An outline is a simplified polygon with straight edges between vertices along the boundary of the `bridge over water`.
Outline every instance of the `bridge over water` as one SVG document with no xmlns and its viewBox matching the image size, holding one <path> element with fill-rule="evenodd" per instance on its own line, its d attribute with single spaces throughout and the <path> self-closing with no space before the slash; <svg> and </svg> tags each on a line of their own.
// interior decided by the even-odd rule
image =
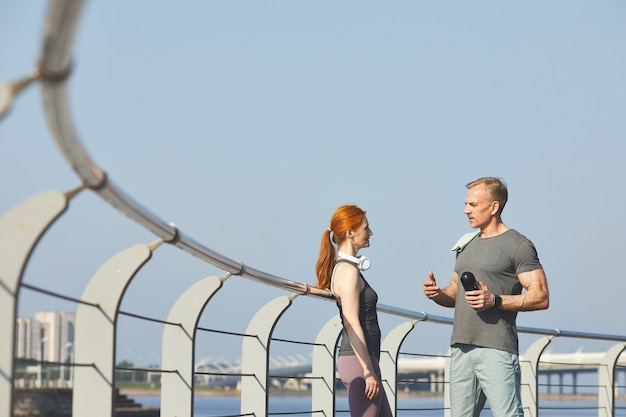
<svg viewBox="0 0 626 417">
<path fill-rule="evenodd" d="M 241 415 L 267 416 L 272 381 L 278 377 L 296 379 L 305 372 L 311 386 L 311 414 L 335 416 L 336 375 L 335 370 L 335 353 L 341 325 L 338 316 L 332 316 L 320 327 L 307 329 L 315 341 L 279 340 L 273 336 L 275 327 L 296 302 L 305 299 L 319 308 L 333 309 L 331 294 L 302 282 L 291 280 L 251 267 L 207 247 L 174 225 L 163 220 L 125 192 L 95 162 L 78 137 L 68 99 L 68 87 L 72 74 L 72 52 L 84 2 L 79 0 L 53 0 L 50 5 L 36 71 L 15 82 L 0 84 L 0 111 L 6 112 L 17 94 L 29 85 L 39 83 L 50 130 L 60 151 L 79 179 L 79 185 L 64 191 L 50 190 L 21 201 L 0 217 L 0 355 L 0 415 L 12 416 L 16 389 L 15 325 L 20 294 L 26 289 L 75 303 L 77 316 L 72 357 L 70 363 L 46 364 L 71 367 L 73 374 L 73 415 L 78 416 L 113 417 L 116 380 L 116 333 L 122 316 L 132 316 L 145 326 L 155 323 L 162 327 L 161 363 L 159 368 L 134 370 L 160 374 L 161 416 L 193 416 L 194 391 L 198 380 L 232 376 L 240 380 Z M 36 254 L 35 246 L 63 216 L 71 216 L 70 202 L 88 191 L 150 233 L 154 241 L 137 243 L 112 254 L 91 277 L 78 298 L 56 292 L 55 281 L 47 288 L 25 285 L 22 280 L 27 265 Z M 539 409 L 539 379 L 541 375 L 592 372 L 597 374 L 596 391 L 599 417 L 615 416 L 615 394 L 620 388 L 616 376 L 624 365 L 621 356 L 626 344 L 626 336 L 540 328 L 519 327 L 520 333 L 535 338 L 523 355 L 522 366 L 524 410 L 527 417 L 537 417 Z M 122 311 L 120 307 L 125 291 L 137 273 L 157 257 L 156 249 L 169 245 L 178 248 L 187 256 L 216 268 L 220 272 L 200 280 L 186 290 L 170 307 L 166 318 L 147 317 Z M 449 326 L 453 319 L 379 303 L 379 314 L 397 318 L 399 323 L 385 332 L 381 353 L 384 387 L 397 414 L 397 396 L 402 387 L 402 377 L 408 375 L 427 375 L 432 387 L 444 394 L 444 416 L 449 415 L 447 358 L 412 359 L 405 357 L 421 353 L 402 349 L 404 341 L 418 323 L 427 322 L 437 326 Z M 266 301 L 250 320 L 244 332 L 199 327 L 198 322 L 205 309 L 232 277 L 244 278 L 254 285 L 268 285 L 280 290 L 283 295 Z M 241 338 L 241 365 L 237 368 L 196 369 L 195 356 L 198 336 L 204 332 L 227 332 Z M 311 362 L 307 369 L 285 367 L 276 369 L 271 366 L 270 348 L 280 342 L 306 344 L 311 350 Z M 612 346 L 604 352 L 589 354 L 552 355 L 543 351 L 557 337 L 611 342 Z"/>
<path fill-rule="evenodd" d="M 584 352 L 578 351 L 571 353 L 556 353 L 546 352 L 542 354 L 538 369 L 538 381 L 541 393 L 549 393 L 578 395 L 590 391 L 586 390 L 579 391 L 578 376 L 582 374 L 593 374 L 592 381 L 598 377 L 607 352 Z M 426 391 L 434 393 L 444 393 L 446 385 L 445 371 L 448 364 L 448 357 L 444 355 L 418 358 L 400 354 L 397 360 L 397 378 L 399 391 Z M 313 376 L 311 359 L 300 356 L 296 358 L 281 358 L 271 361 L 268 372 L 270 385 L 285 390 L 310 390 Z M 212 387 L 227 387 L 232 390 L 240 388 L 241 363 L 201 360 L 195 365 L 198 385 Z M 616 395 L 626 395 L 626 355 L 621 355 L 615 365 Z M 525 358 L 521 354 L 520 361 L 525 363 Z M 335 387 L 342 389 L 339 380 Z"/>
</svg>

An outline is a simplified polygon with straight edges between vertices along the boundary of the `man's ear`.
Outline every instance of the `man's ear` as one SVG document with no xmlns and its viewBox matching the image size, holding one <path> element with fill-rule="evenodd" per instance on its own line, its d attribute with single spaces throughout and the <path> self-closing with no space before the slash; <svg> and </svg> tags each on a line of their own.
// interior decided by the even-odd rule
<svg viewBox="0 0 626 417">
<path fill-rule="evenodd" d="M 499 212 L 500 205 L 499 201 L 496 200 L 491 203 L 493 204 L 492 213 L 490 214 L 494 215 Z"/>
</svg>

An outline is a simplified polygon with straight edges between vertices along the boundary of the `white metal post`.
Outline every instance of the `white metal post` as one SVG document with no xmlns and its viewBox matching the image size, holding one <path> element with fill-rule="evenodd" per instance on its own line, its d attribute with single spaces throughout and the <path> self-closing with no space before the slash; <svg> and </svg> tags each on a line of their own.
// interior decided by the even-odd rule
<svg viewBox="0 0 626 417">
<path fill-rule="evenodd" d="M 152 252 L 149 246 L 142 244 L 137 244 L 115 255 L 102 265 L 88 283 L 81 297 L 82 303 L 78 305 L 76 316 L 76 327 L 74 345 L 74 357 L 77 364 L 92 364 L 92 366 L 80 366 L 75 368 L 72 407 L 72 414 L 76 416 L 107 417 L 113 416 L 115 359 L 115 340 L 118 311 L 124 292 L 137 271 L 150 259 Z"/>
<path fill-rule="evenodd" d="M 0 218 L 0 285 L 0 376 L 0 415 L 10 416 L 13 411 L 15 325 L 17 317 L 17 301 L 24 270 L 34 248 L 49 226 L 67 209 L 68 201 L 67 195 L 59 191 L 49 191 L 33 197 L 23 202 L 8 212 Z"/>
<path fill-rule="evenodd" d="M 520 359 L 521 379 L 521 395 L 524 412 L 525 417 L 538 417 L 538 372 L 540 357 L 546 347 L 552 340 L 554 336 L 547 336 L 536 341 L 531 345 Z"/>
<path fill-rule="evenodd" d="M 335 353 L 339 337 L 343 328 L 340 315 L 338 313 L 324 325 L 317 335 L 313 349 L 312 358 L 312 373 L 314 377 L 312 381 L 312 410 L 315 411 L 321 410 L 323 416 L 335 416 L 335 392 L 336 366 Z"/>
<path fill-rule="evenodd" d="M 626 343 L 619 343 L 607 351 L 598 368 L 598 412 L 599 417 L 610 417 L 615 416 L 615 367 L 618 359 L 626 347 Z"/>
<path fill-rule="evenodd" d="M 381 343 L 380 362 L 381 373 L 383 378 L 383 385 L 391 407 L 393 416 L 397 416 L 397 362 L 400 347 L 408 334 L 413 330 L 417 321 L 408 321 L 400 324 L 390 331 Z"/>
<path fill-rule="evenodd" d="M 268 380 L 270 339 L 276 324 L 286 309 L 290 307 L 295 295 L 291 297 L 281 296 L 264 305 L 255 315 L 249 323 L 246 332 L 249 337 L 244 337 L 242 347 L 242 368 L 241 397 L 241 415 L 253 414 L 257 417 L 267 417 L 268 411 Z"/>
<path fill-rule="evenodd" d="M 228 274 L 222 277 L 208 277 L 198 282 L 185 291 L 177 300 L 170 310 L 167 319 L 168 323 L 179 323 L 179 326 L 165 325 L 163 330 L 162 345 L 162 369 L 169 371 L 176 371 L 176 373 L 163 373 L 161 380 L 161 417 L 172 417 L 193 416 L 195 339 L 197 323 L 206 305 L 217 291 L 221 288 L 223 281 L 231 275 Z"/>
</svg>

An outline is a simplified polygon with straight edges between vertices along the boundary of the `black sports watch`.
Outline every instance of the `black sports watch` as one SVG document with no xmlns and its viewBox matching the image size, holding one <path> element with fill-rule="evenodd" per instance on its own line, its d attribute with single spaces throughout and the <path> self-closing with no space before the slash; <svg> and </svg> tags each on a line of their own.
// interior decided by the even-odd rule
<svg viewBox="0 0 626 417">
<path fill-rule="evenodd" d="M 494 293 L 494 308 L 499 308 L 502 304 L 502 297 L 501 299 L 500 295 L 495 295 Z"/>
</svg>

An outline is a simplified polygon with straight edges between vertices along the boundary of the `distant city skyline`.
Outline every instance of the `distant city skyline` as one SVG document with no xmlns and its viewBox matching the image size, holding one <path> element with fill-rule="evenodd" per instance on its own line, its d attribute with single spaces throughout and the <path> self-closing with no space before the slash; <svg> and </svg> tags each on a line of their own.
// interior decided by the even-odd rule
<svg viewBox="0 0 626 417">
<path fill-rule="evenodd" d="M 16 320 L 16 343 L 15 354 L 16 358 L 31 359 L 42 361 L 62 363 L 70 361 L 74 339 L 74 332 L 76 316 L 74 312 L 56 311 L 36 311 L 33 317 L 21 317 Z"/>
</svg>

